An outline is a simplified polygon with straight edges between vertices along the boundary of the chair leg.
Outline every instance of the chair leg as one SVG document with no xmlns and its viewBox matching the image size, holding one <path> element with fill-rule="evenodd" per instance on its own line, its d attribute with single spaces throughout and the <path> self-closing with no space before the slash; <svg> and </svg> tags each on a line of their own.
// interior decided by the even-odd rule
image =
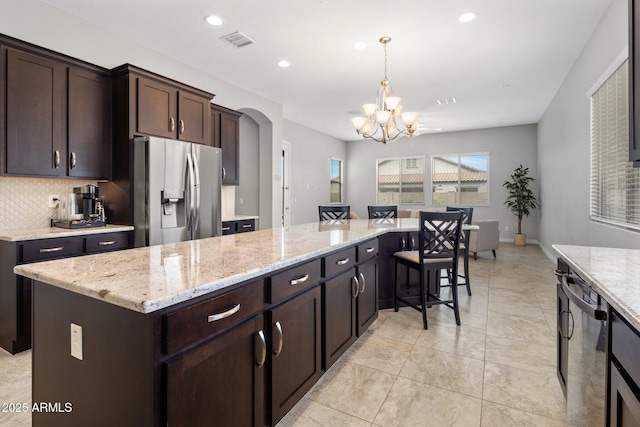
<svg viewBox="0 0 640 427">
<path fill-rule="evenodd" d="M 474 260 L 477 260 L 477 252 L 474 252 Z"/>
<path fill-rule="evenodd" d="M 494 258 L 496 258 L 496 253 L 495 249 L 493 250 L 492 251 Z"/>
<path fill-rule="evenodd" d="M 459 327 L 461 325 L 460 318 L 458 301 L 458 297 L 457 280 L 456 276 L 454 276 L 454 282 L 452 285 L 452 290 L 453 306 L 456 323 Z"/>
<path fill-rule="evenodd" d="M 464 260 L 465 278 L 465 282 L 467 290 L 468 296 L 471 296 L 472 294 L 470 286 L 470 282 L 469 261 L 469 255 L 468 251 L 465 251 L 464 256 Z"/>
<path fill-rule="evenodd" d="M 395 264 L 394 285 L 394 294 L 393 292 L 394 298 L 394 311 L 397 312 L 399 311 L 399 307 L 398 292 L 398 263 L 396 259 Z"/>
<path fill-rule="evenodd" d="M 423 327 L 426 331 L 428 329 L 427 318 L 427 310 L 428 288 L 428 281 L 427 284 L 427 288 L 425 293 L 425 277 L 424 270 L 422 267 L 420 270 L 420 287 L 421 295 L 422 309 Z"/>
</svg>

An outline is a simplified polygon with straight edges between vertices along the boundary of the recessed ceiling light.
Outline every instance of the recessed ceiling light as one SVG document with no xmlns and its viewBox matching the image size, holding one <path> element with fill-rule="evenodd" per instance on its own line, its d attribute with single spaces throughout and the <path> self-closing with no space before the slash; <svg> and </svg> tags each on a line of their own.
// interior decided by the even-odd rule
<svg viewBox="0 0 640 427">
<path fill-rule="evenodd" d="M 466 23 L 471 21 L 475 19 L 476 18 L 476 14 L 472 12 L 468 12 L 459 16 L 458 20 L 460 21 L 458 22 Z"/>
<path fill-rule="evenodd" d="M 281 60 L 277 62 L 277 65 L 282 68 L 286 68 L 290 66 L 291 65 L 289 61 L 283 60 Z"/>
<path fill-rule="evenodd" d="M 224 21 L 218 16 L 214 15 L 210 15 L 205 17 L 205 21 L 209 24 L 214 26 L 218 26 L 222 25 Z"/>
<path fill-rule="evenodd" d="M 360 41 L 355 43 L 354 42 L 353 48 L 356 49 L 363 49 L 367 47 L 366 43 Z"/>
</svg>

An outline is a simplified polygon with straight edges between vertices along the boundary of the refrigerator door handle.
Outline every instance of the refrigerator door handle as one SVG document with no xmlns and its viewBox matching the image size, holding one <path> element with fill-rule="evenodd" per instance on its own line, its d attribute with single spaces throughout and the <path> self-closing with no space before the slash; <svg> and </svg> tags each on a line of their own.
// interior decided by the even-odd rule
<svg viewBox="0 0 640 427">
<path fill-rule="evenodd" d="M 188 223 L 187 227 L 190 231 L 194 232 L 194 216 L 195 204 L 194 191 L 193 191 L 195 179 L 194 178 L 194 164 L 192 156 L 189 151 L 187 154 L 187 166 L 189 181 L 188 185 L 186 186 L 188 190 L 189 202 Z"/>
<path fill-rule="evenodd" d="M 200 195 L 201 197 L 200 190 L 201 192 L 200 183 L 200 176 L 198 160 L 194 154 L 194 159 L 193 164 L 195 179 L 193 187 L 195 191 L 195 201 L 194 218 L 193 231 L 197 230 L 200 219 L 200 210 L 201 206 Z"/>
</svg>

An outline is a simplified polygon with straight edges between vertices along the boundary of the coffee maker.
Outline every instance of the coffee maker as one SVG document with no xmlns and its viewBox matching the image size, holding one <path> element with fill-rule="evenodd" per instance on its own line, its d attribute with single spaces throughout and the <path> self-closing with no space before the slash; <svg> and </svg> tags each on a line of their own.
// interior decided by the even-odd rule
<svg viewBox="0 0 640 427">
<path fill-rule="evenodd" d="M 56 227 L 69 228 L 81 228 L 105 226 L 104 208 L 99 199 L 99 192 L 97 186 L 88 184 L 80 187 L 75 187 L 72 193 L 68 194 L 67 198 L 62 200 L 59 206 L 59 212 L 58 219 L 52 220 L 52 225 Z"/>
</svg>

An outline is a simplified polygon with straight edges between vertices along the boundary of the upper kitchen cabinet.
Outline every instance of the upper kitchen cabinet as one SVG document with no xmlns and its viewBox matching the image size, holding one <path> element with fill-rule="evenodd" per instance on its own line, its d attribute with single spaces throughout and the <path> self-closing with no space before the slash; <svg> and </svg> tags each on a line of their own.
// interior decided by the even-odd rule
<svg viewBox="0 0 640 427">
<path fill-rule="evenodd" d="M 108 70 L 5 36 L 0 36 L 0 79 L 7 84 L 0 87 L 0 155 L 1 163 L 0 170 L 3 175 L 46 177 L 74 177 L 108 179 L 110 174 L 111 124 L 111 109 L 110 78 Z"/>
<path fill-rule="evenodd" d="M 211 145 L 222 149 L 222 159 L 223 175 L 222 184 L 227 185 L 239 185 L 239 120 L 242 113 L 217 105 L 211 103 L 211 123 L 212 127 L 211 138 Z"/>
<path fill-rule="evenodd" d="M 163 77 L 131 65 L 126 64 L 113 70 L 113 75 L 116 80 L 114 95 L 119 102 L 128 104 L 128 115 L 123 123 L 129 123 L 129 137 L 136 135 L 150 135 L 204 144 L 208 144 L 210 140 L 210 102 L 214 95 Z"/>
</svg>

